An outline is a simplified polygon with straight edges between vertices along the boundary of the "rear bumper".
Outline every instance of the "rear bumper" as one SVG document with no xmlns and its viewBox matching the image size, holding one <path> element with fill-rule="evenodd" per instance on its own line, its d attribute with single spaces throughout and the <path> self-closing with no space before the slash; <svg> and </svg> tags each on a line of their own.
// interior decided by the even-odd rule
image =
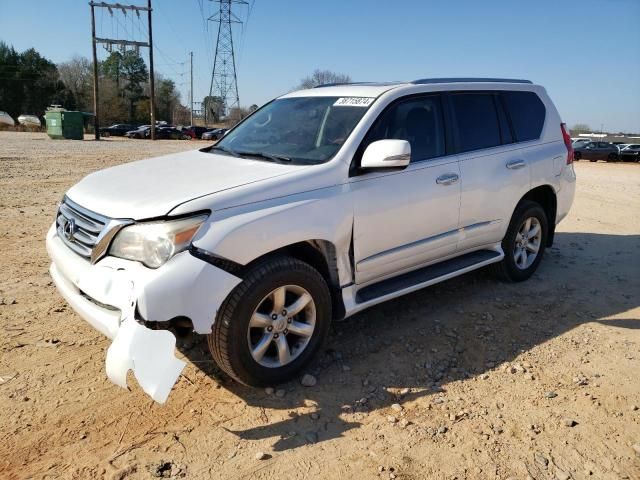
<svg viewBox="0 0 640 480">
<path fill-rule="evenodd" d="M 47 234 L 46 245 L 51 261 L 50 274 L 58 290 L 68 303 L 79 315 L 96 329 L 113 340 L 107 355 L 107 374 L 114 383 L 126 387 L 126 372 L 131 369 L 144 390 L 157 401 L 164 402 L 185 363 L 174 357 L 175 337 L 170 331 L 148 329 L 136 321 L 136 314 L 148 321 L 166 321 L 176 317 L 187 317 L 192 320 L 195 332 L 210 333 L 218 308 L 241 279 L 192 256 L 187 252 L 179 253 L 159 269 L 149 269 L 139 263 L 108 256 L 93 265 L 73 252 L 60 240 L 53 225 Z"/>
<path fill-rule="evenodd" d="M 577 180 L 573 164 L 570 165 L 564 166 L 560 175 L 559 182 L 559 188 L 556 193 L 557 202 L 556 221 L 557 225 L 569 212 L 575 197 L 576 181 Z"/>
</svg>

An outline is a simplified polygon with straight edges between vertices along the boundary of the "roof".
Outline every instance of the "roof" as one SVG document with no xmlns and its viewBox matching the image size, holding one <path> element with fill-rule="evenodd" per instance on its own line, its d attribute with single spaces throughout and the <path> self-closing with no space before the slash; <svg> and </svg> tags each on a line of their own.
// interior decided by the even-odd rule
<svg viewBox="0 0 640 480">
<path fill-rule="evenodd" d="M 521 79 L 497 78 L 455 77 L 450 77 L 446 78 L 429 78 L 419 79 L 407 82 L 361 82 L 337 83 L 320 85 L 310 89 L 300 90 L 283 95 L 283 97 L 338 96 L 350 96 L 377 97 L 389 90 L 401 87 L 408 87 L 420 85 L 436 85 L 449 84 L 472 83 L 478 84 L 482 83 L 495 84 L 524 84 L 531 85 L 532 81 Z"/>
</svg>

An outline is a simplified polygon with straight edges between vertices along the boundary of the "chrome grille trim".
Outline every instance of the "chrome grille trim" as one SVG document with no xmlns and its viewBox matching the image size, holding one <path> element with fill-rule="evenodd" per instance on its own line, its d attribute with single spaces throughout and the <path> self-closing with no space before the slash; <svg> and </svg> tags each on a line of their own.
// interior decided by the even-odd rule
<svg viewBox="0 0 640 480">
<path fill-rule="evenodd" d="M 98 241 L 100 234 L 107 224 L 109 219 L 105 217 L 86 210 L 65 197 L 59 207 L 56 221 L 58 237 L 72 250 L 76 253 L 85 258 L 90 259 L 94 247 Z"/>
<path fill-rule="evenodd" d="M 107 252 L 110 242 L 119 230 L 125 226 L 131 224 L 133 220 L 125 220 L 111 219 L 86 209 L 75 203 L 65 196 L 59 207 L 56 219 L 56 227 L 58 236 L 66 246 L 79 255 L 94 263 L 101 259 Z"/>
</svg>

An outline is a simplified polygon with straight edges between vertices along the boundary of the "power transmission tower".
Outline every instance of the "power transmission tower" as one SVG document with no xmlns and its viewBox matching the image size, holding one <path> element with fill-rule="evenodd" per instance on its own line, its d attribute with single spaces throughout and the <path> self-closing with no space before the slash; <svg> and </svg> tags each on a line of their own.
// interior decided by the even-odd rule
<svg viewBox="0 0 640 480">
<path fill-rule="evenodd" d="M 220 98 L 226 111 L 231 108 L 240 106 L 237 84 L 237 79 L 233 39 L 232 24 L 242 24 L 242 20 L 232 12 L 232 4 L 239 4 L 248 5 L 248 2 L 241 0 L 211 0 L 219 3 L 219 12 L 207 19 L 218 23 L 218 31 L 215 54 L 209 96 L 218 97 Z"/>
<path fill-rule="evenodd" d="M 90 1 L 92 28 L 92 40 L 94 95 L 94 119 L 95 139 L 100 140 L 99 125 L 99 81 L 97 56 L 96 47 L 97 43 L 107 44 L 109 48 L 113 45 L 120 45 L 124 47 L 131 46 L 137 49 L 141 47 L 149 47 L 149 64 L 150 100 L 151 139 L 155 141 L 155 96 L 152 27 L 152 11 L 151 0 L 147 0 L 147 7 L 136 6 L 132 5 L 125 5 L 118 3 L 112 4 L 101 1 Z M 121 10 L 125 15 L 128 10 L 135 12 L 139 18 L 139 11 L 147 11 L 148 23 L 148 42 L 143 42 L 119 39 L 102 38 L 96 37 L 95 20 L 94 7 L 104 8 L 108 9 L 111 14 L 114 9 Z"/>
</svg>

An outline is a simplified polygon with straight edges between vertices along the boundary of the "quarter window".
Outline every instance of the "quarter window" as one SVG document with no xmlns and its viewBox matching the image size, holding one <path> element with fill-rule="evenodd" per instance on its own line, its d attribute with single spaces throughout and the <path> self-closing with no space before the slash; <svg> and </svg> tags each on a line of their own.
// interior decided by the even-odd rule
<svg viewBox="0 0 640 480">
<path fill-rule="evenodd" d="M 497 146 L 501 144 L 500 128 L 493 94 L 479 93 L 463 93 L 461 94 L 452 94 L 451 100 L 457 127 L 459 152 L 464 152 Z"/>
<path fill-rule="evenodd" d="M 540 99 L 534 92 L 516 91 L 503 91 L 502 95 L 508 110 L 515 133 L 517 142 L 538 139 L 542 131 L 546 114 L 546 110 L 544 105 Z"/>
<path fill-rule="evenodd" d="M 417 97 L 400 101 L 393 105 L 378 118 L 365 143 L 367 145 L 375 141 L 386 139 L 396 139 L 407 140 L 411 146 L 411 162 L 438 157 L 445 155 L 445 139 L 443 117 L 440 96 L 436 95 Z"/>
</svg>

